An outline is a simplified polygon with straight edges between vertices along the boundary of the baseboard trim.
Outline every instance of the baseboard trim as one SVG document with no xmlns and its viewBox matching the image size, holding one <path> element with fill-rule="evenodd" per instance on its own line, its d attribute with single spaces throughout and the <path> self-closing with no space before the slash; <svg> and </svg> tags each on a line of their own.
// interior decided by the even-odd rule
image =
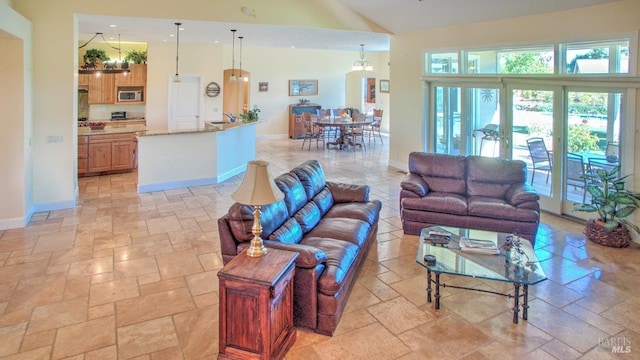
<svg viewBox="0 0 640 360">
<path fill-rule="evenodd" d="M 25 222 L 26 217 L 19 217 L 21 218 L 1 219 L 0 222 L 0 230 L 5 230 L 19 228 L 26 226 L 26 220 Z"/>
<path fill-rule="evenodd" d="M 388 165 L 389 163 L 389 167 L 402 171 L 406 173 L 408 172 L 408 165 L 404 163 L 397 162 L 389 160 Z"/>
<path fill-rule="evenodd" d="M 228 179 L 241 173 L 246 171 L 247 165 L 248 164 L 244 164 L 244 165 L 238 167 L 216 177 L 217 183 L 222 182 Z"/>
</svg>

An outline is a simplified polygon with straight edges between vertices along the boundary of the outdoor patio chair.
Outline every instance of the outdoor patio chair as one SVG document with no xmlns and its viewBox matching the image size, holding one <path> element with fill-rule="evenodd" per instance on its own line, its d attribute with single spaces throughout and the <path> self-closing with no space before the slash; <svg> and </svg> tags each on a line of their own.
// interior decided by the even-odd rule
<svg viewBox="0 0 640 360">
<path fill-rule="evenodd" d="M 549 151 L 547 149 L 543 138 L 539 137 L 534 137 L 526 140 L 532 162 L 532 171 L 531 184 L 533 184 L 536 171 L 543 171 L 547 173 L 546 180 L 548 184 L 551 171 L 552 163 Z"/>
<path fill-rule="evenodd" d="M 585 166 L 582 155 L 572 153 L 568 153 L 567 156 L 566 172 L 567 170 L 566 181 L 567 187 L 572 186 L 576 189 L 578 188 L 582 189 L 582 201 L 584 204 L 586 197 L 586 189 Z"/>
</svg>

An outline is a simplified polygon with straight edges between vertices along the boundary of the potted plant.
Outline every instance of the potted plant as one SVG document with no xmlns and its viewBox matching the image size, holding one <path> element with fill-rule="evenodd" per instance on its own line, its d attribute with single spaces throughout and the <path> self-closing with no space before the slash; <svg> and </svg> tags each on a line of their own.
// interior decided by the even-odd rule
<svg viewBox="0 0 640 360">
<path fill-rule="evenodd" d="M 88 49 L 83 56 L 83 59 L 85 63 L 96 65 L 97 60 L 101 60 L 103 62 L 110 60 L 109 56 L 106 53 L 103 49 Z"/>
<path fill-rule="evenodd" d="M 256 108 L 257 109 L 248 110 L 247 112 L 240 115 L 243 119 L 243 123 L 248 123 L 257 121 L 259 117 L 258 113 L 260 112 L 260 109 Z"/>
<path fill-rule="evenodd" d="M 133 50 L 126 53 L 123 61 L 128 63 L 139 64 L 146 64 L 147 60 L 147 51 L 141 51 Z"/>
<path fill-rule="evenodd" d="M 625 190 L 625 180 L 628 176 L 619 177 L 620 166 L 617 166 L 608 171 L 604 169 L 597 169 L 591 174 L 584 177 L 588 180 L 587 190 L 591 195 L 590 203 L 576 204 L 574 211 L 597 213 L 597 219 L 588 220 L 585 229 L 585 236 L 592 241 L 604 245 L 614 247 L 627 247 L 631 240 L 629 228 L 640 234 L 640 228 L 626 219 L 637 209 L 640 199 L 640 194 Z"/>
</svg>

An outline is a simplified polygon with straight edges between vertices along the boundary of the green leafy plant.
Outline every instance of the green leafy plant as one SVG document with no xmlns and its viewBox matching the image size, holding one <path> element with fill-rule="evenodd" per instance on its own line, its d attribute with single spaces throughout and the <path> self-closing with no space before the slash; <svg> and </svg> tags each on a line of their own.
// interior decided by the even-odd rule
<svg viewBox="0 0 640 360">
<path fill-rule="evenodd" d="M 243 120 L 243 123 L 248 123 L 257 121 L 259 118 L 258 112 L 259 114 L 260 110 L 260 109 L 255 108 L 257 109 L 248 110 L 247 112 L 240 115 Z"/>
<path fill-rule="evenodd" d="M 599 139 L 598 136 L 592 133 L 591 132 L 587 124 L 581 123 L 582 124 L 570 125 L 569 124 L 568 139 L 567 147 L 569 152 L 579 152 L 586 151 L 599 150 L 598 143 Z"/>
<path fill-rule="evenodd" d="M 103 49 L 88 49 L 83 56 L 83 59 L 85 63 L 87 63 L 96 64 L 97 60 L 101 60 L 103 62 L 110 60 L 109 56 L 106 53 Z"/>
<path fill-rule="evenodd" d="M 141 51 L 133 50 L 126 53 L 124 59 L 122 60 L 128 63 L 141 64 L 145 64 L 147 61 L 147 51 Z"/>
<path fill-rule="evenodd" d="M 640 194 L 629 191 L 625 189 L 625 180 L 628 176 L 619 177 L 620 167 L 619 165 L 608 171 L 604 169 L 597 169 L 594 174 L 584 176 L 588 181 L 587 186 L 587 190 L 591 195 L 590 203 L 576 204 L 574 211 L 578 211 L 598 214 L 598 219 L 604 223 L 604 228 L 606 232 L 612 232 L 621 224 L 636 231 L 640 235 L 640 228 L 626 219 L 625 218 L 631 215 L 638 207 L 640 199 Z"/>
</svg>

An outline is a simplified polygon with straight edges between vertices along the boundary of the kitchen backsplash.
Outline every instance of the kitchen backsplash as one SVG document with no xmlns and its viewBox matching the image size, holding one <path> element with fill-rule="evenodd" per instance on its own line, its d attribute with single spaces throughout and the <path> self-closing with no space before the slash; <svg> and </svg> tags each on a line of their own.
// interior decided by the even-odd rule
<svg viewBox="0 0 640 360">
<path fill-rule="evenodd" d="M 89 105 L 89 120 L 107 120 L 111 118 L 111 113 L 117 111 L 126 111 L 127 115 L 127 118 L 144 118 L 146 109 L 145 105 L 123 105 L 120 104 L 116 105 Z"/>
</svg>

